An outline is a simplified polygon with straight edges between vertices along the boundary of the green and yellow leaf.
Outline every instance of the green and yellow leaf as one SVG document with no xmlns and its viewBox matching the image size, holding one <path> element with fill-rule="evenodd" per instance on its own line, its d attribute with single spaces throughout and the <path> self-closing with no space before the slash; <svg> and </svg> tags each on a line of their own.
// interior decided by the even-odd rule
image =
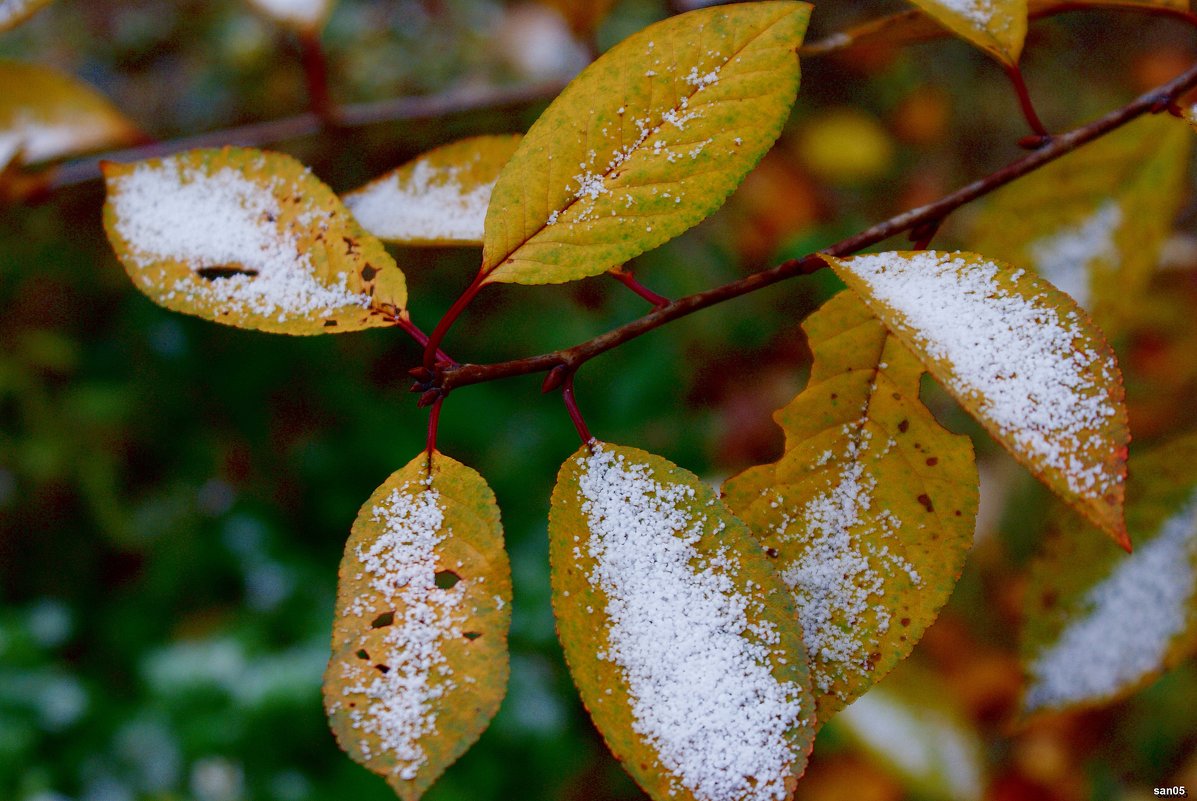
<svg viewBox="0 0 1197 801">
<path fill-rule="evenodd" d="M 819 722 L 824 723 L 884 676 L 909 653 L 952 592 L 972 541 L 978 501 L 978 479 L 970 439 L 944 430 L 918 399 L 923 366 L 854 293 L 844 290 L 803 323 L 815 358 L 808 387 L 774 417 L 786 433 L 785 453 L 777 463 L 753 468 L 724 483 L 725 503 L 751 529 L 794 596 L 810 664 Z"/>
<path fill-rule="evenodd" d="M 384 778 L 404 801 L 414 801 L 475 742 L 496 712 L 505 693 L 509 670 L 507 636 L 510 622 L 511 578 L 495 496 L 479 473 L 438 452 L 423 453 L 388 478 L 362 507 L 348 540 L 340 568 L 331 657 L 323 685 L 325 708 L 338 743 L 353 759 Z"/>
<path fill-rule="evenodd" d="M 872 689 L 835 717 L 835 725 L 840 728 L 867 753 L 898 776 L 916 797 L 930 801 L 978 801 L 985 796 L 984 742 L 965 716 L 941 690 L 942 679 L 907 662 L 882 684 Z"/>
<path fill-rule="evenodd" d="M 996 192 L 990 197 L 975 225 L 971 243 L 976 251 L 1011 263 L 1028 265 L 1087 309 L 1109 335 L 1124 330 L 1138 308 L 1185 193 L 1192 134 L 1165 115 L 1146 116 Z"/>
<path fill-rule="evenodd" d="M 496 179 L 522 140 L 521 135 L 489 135 L 467 138 L 432 150 L 356 190 L 343 195 L 342 199 L 362 227 L 381 240 L 408 245 L 481 245 L 487 208 Z"/>
<path fill-rule="evenodd" d="M 986 52 L 1004 64 L 1010 66 L 1016 65 L 1020 57 L 1027 31 L 1028 15 L 1028 0 L 912 0 L 910 1 L 954 34 Z"/>
<path fill-rule="evenodd" d="M 1098 328 L 1071 298 L 1029 272 L 977 254 L 916 251 L 883 253 L 846 258 L 824 257 L 836 272 L 925 365 L 930 373 L 1013 455 L 1052 490 L 1129 550 L 1123 514 L 1124 486 L 1129 435 L 1121 372 L 1114 354 Z"/>
<path fill-rule="evenodd" d="M 140 140 L 143 135 L 99 92 L 76 78 L 42 66 L 12 61 L 0 61 L 0 170 L 11 163 L 26 164 L 51 160 L 99 149 L 129 145 Z"/>
<path fill-rule="evenodd" d="M 49 4 L 50 0 L 0 0 L 0 32 L 13 28 L 25 21 L 32 16 L 39 10 Z"/>
<path fill-rule="evenodd" d="M 616 757 L 655 801 L 697 801 L 789 797 L 804 769 L 814 734 L 814 710 L 801 635 L 788 593 L 745 526 L 729 513 L 708 485 L 664 459 L 639 450 L 592 441 L 563 465 L 553 494 L 549 533 L 554 605 L 560 639 L 574 680 L 596 725 Z"/>
<path fill-rule="evenodd" d="M 278 23 L 302 32 L 316 32 L 323 27 L 333 7 L 334 0 L 249 0 L 250 4 L 261 13 Z"/>
<path fill-rule="evenodd" d="M 1128 695 L 1197 651 L 1197 434 L 1188 434 L 1132 459 L 1133 473 L 1128 489 L 1127 523 L 1136 540 L 1136 551 L 1129 556 L 1098 546 L 1084 522 L 1063 510 L 1056 515 L 1043 552 L 1034 565 L 1027 597 L 1022 649 L 1028 684 L 1023 705 L 1028 712 L 1053 711 L 1105 704 Z"/>
<path fill-rule="evenodd" d="M 137 287 L 161 306 L 229 325 L 285 334 L 333 333 L 393 325 L 406 309 L 405 277 L 380 242 L 362 229 L 334 193 L 301 164 L 287 155 L 240 148 L 197 150 L 133 164 L 104 163 L 108 195 L 104 210 L 105 227 L 115 252 Z"/>
<path fill-rule="evenodd" d="M 559 283 L 599 274 L 679 235 L 717 209 L 777 138 L 798 90 L 799 68 L 795 52 L 805 32 L 811 6 L 789 0 L 775 0 L 714 7 L 686 13 L 649 26 L 612 48 L 573 80 L 532 127 L 498 179 L 486 217 L 482 273 L 486 282 Z"/>
</svg>

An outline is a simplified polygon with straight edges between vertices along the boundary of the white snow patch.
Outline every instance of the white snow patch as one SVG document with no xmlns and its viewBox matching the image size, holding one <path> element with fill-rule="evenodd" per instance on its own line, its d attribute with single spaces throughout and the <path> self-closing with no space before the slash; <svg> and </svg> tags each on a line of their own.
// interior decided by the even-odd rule
<svg viewBox="0 0 1197 801">
<path fill-rule="evenodd" d="M 867 748 L 883 756 L 905 775 L 927 784 L 945 784 L 951 798 L 978 799 L 982 796 L 983 779 L 978 741 L 943 714 L 925 707 L 904 704 L 891 697 L 882 689 L 875 689 L 862 696 L 838 714 L 837 720 L 848 726 Z"/>
<path fill-rule="evenodd" d="M 194 270 L 231 266 L 253 272 L 257 275 L 237 274 L 208 281 L 198 278 L 179 280 L 164 297 L 169 300 L 180 295 L 193 303 L 231 308 L 238 311 L 274 317 L 280 322 L 353 307 L 368 308 L 370 296 L 348 291 L 346 274 L 335 285 L 319 282 L 296 234 L 279 226 L 280 203 L 272 192 L 280 180 L 268 185 L 255 183 L 228 166 L 210 174 L 183 164 L 177 159 L 165 159 L 160 165 L 140 164 L 132 172 L 115 179 L 109 196 L 115 212 L 116 229 L 129 245 L 132 258 L 141 269 L 149 269 L 162 260 L 179 260 Z"/>
<path fill-rule="evenodd" d="M 78 116 L 76 112 L 64 108 L 43 113 L 42 118 L 35 118 L 26 112 L 18 112 L 5 123 L 5 129 L 0 132 L 0 168 L 21 152 L 23 162 L 31 164 L 90 150 L 103 146 L 111 140 L 112 132 L 110 127 L 91 118 L 69 119 L 72 114 Z M 57 114 L 63 115 L 64 119 L 52 119 Z"/>
<path fill-rule="evenodd" d="M 1108 200 L 1090 216 L 1078 224 L 1037 240 L 1029 245 L 1028 252 L 1038 272 L 1062 291 L 1067 292 L 1082 308 L 1089 308 L 1090 296 L 1090 271 L 1093 263 L 1099 261 L 1111 266 L 1118 264 L 1119 254 L 1113 237 L 1123 218 L 1122 211 L 1117 201 Z"/>
<path fill-rule="evenodd" d="M 780 799 L 786 795 L 785 779 L 799 754 L 786 739 L 786 732 L 802 724 L 801 687 L 791 682 L 779 682 L 771 673 L 770 658 L 778 634 L 766 623 L 751 626 L 747 611 L 758 603 L 737 588 L 738 562 L 724 550 L 703 561 L 695 545 L 702 539 L 705 517 L 686 509 L 696 494 L 691 486 L 656 482 L 649 467 L 631 462 L 596 443 L 592 454 L 585 459 L 579 486 L 590 535 L 584 546 L 596 563 L 588 579 L 607 596 L 608 649 L 598 656 L 619 666 L 629 689 L 634 729 L 657 753 L 662 766 L 697 797 L 716 801 Z"/>
<path fill-rule="evenodd" d="M 1036 657 L 1027 670 L 1032 678 L 1025 705 L 1031 710 L 1105 698 L 1159 668 L 1173 639 L 1183 631 L 1196 588 L 1194 562 L 1197 558 L 1197 491 L 1193 494 L 1182 509 L 1164 523 L 1158 536 L 1121 560 L 1108 577 L 1090 589 L 1082 601 L 1083 610 L 1063 631 L 1057 641 Z"/>
<path fill-rule="evenodd" d="M 369 654 L 369 659 L 346 669 L 346 678 L 359 680 L 344 687 L 343 695 L 364 695 L 370 700 L 366 709 L 353 709 L 349 715 L 358 731 L 377 736 L 383 748 L 395 757 L 394 774 L 405 781 L 414 778 L 427 758 L 420 739 L 436 730 L 437 711 L 432 704 L 456 686 L 442 650 L 442 640 L 460 636 L 459 625 L 465 617 L 457 611 L 468 581 L 464 577 L 448 590 L 436 587 L 437 559 L 435 549 L 446 537 L 440 494 L 428 483 L 410 483 L 392 491 L 382 503 L 372 508 L 373 519 L 386 525 L 383 533 L 373 541 L 358 547 L 355 554 L 370 584 L 395 611 L 384 639 L 388 650 L 383 654 Z M 365 615 L 368 609 L 361 601 L 345 610 L 345 614 Z M 360 740 L 361 751 L 370 758 L 368 740 Z M 390 667 L 386 673 L 376 670 L 375 663 Z"/>
<path fill-rule="evenodd" d="M 939 5 L 964 17 L 981 28 L 986 28 L 995 18 L 995 9 L 991 0 L 937 0 Z"/>
<path fill-rule="evenodd" d="M 428 240 L 479 242 L 483 236 L 485 215 L 494 185 L 493 181 L 466 188 L 459 179 L 461 167 L 438 168 L 421 159 L 406 177 L 396 173 L 374 182 L 344 197 L 344 201 L 360 224 L 371 233 L 383 239 L 404 241 Z"/>
<path fill-rule="evenodd" d="M 328 0 L 251 0 L 259 9 L 279 20 L 302 25 L 310 25 L 318 23 L 327 11 Z"/>
<path fill-rule="evenodd" d="M 1086 339 L 1078 312 L 1057 312 L 1043 291 L 1027 299 L 997 284 L 998 266 L 987 262 L 969 263 L 956 254 L 927 251 L 905 256 L 888 253 L 859 256 L 847 261 L 847 267 L 869 286 L 877 300 L 891 307 L 930 357 L 948 362 L 953 372 L 945 381 L 959 393 L 976 399 L 980 413 L 1020 447 L 1062 473 L 1069 489 L 1080 495 L 1105 495 L 1120 479 L 1101 463 L 1086 464 L 1085 452 L 1101 442 L 1093 433 L 1118 420 L 1118 409 L 1088 371 L 1092 365 L 1102 366 L 1109 358 Z"/>
</svg>

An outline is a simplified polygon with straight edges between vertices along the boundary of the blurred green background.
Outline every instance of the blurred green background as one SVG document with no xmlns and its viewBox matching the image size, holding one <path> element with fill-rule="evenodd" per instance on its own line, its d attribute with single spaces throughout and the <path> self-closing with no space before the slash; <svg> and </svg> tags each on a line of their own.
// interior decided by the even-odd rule
<svg viewBox="0 0 1197 801">
<path fill-rule="evenodd" d="M 273 336 L 223 327 L 158 309 L 133 288 L 108 249 L 100 224 L 103 188 L 96 182 L 61 191 L 42 204 L 0 211 L 0 800 L 49 801 L 388 799 L 388 786 L 338 752 L 325 723 L 319 697 L 341 547 L 360 503 L 423 445 L 426 418 L 406 388 L 419 351 L 397 329 L 313 338 Z M 632 265 L 647 285 L 669 296 L 691 293 L 823 245 L 1016 158 L 1023 125 L 1000 69 L 963 43 L 944 40 L 898 51 L 804 61 L 803 88 L 788 133 L 727 206 L 696 230 Z M 980 542 L 945 616 L 916 652 L 907 683 L 938 688 L 978 747 L 988 798 L 1137 798 L 1181 776 L 1197 786 L 1197 673 L 1188 664 L 1128 703 L 1027 729 L 1011 727 L 1017 699 L 1017 595 L 1048 498 L 933 387 L 927 401 L 949 427 L 976 435 L 989 501 Z M 501 711 L 481 740 L 428 794 L 430 801 L 510 799 L 630 799 L 642 796 L 609 755 L 574 695 L 555 638 L 549 602 L 545 524 L 552 481 L 578 440 L 556 395 L 542 396 L 535 376 L 462 389 L 445 403 L 439 447 L 482 472 L 498 495 L 515 574 L 511 685 Z M 782 437 L 768 416 L 802 387 L 810 359 L 798 323 L 838 287 L 823 275 L 786 283 L 670 325 L 592 362 L 578 376 L 578 399 L 596 437 L 651 449 L 713 481 L 779 454 Z M 155 137 L 166 138 L 297 113 L 307 104 L 296 49 L 288 36 L 239 2 L 58 1 L 25 26 L 0 35 L 0 55 L 59 67 L 92 83 Z M 587 49 L 543 6 L 483 0 L 339 0 L 324 35 L 337 100 L 348 102 L 566 77 L 585 63 Z M 1060 129 L 1115 106 L 1186 67 L 1194 55 L 1191 32 L 1168 20 L 1093 11 L 1036 25 L 1023 66 L 1047 125 Z M 445 347 L 458 359 L 478 362 L 517 357 L 576 343 L 645 312 L 645 303 L 610 280 L 594 279 L 563 287 L 489 287 L 455 328 Z M 338 191 L 349 189 L 428 148 L 467 134 L 525 130 L 541 108 L 529 106 L 343 131 L 271 145 L 296 155 Z M 822 736 L 798 798 L 944 798 L 961 792 L 908 780 L 832 724 Z M 1173 363 L 1163 390 L 1148 366 L 1135 383 L 1134 342 L 1127 344 L 1132 402 L 1152 403 L 1135 434 L 1146 441 L 1191 421 L 1193 323 L 1182 316 L 1161 340 Z M 474 274 L 477 251 L 395 250 L 412 286 L 412 318 L 429 329 Z M 662 3 L 624 0 L 596 31 L 598 50 L 669 12 Z M 814 14 L 811 39 L 902 6 L 827 1 Z M 1197 298 L 1190 264 L 1159 279 L 1166 294 Z M 937 244 L 960 244 L 951 226 Z"/>
</svg>

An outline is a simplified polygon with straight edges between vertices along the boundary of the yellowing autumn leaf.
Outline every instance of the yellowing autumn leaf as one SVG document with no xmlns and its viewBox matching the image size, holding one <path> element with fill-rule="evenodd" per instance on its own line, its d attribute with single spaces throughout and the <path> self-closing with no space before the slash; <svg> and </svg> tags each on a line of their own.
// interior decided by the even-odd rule
<svg viewBox="0 0 1197 801">
<path fill-rule="evenodd" d="M 592 441 L 563 465 L 553 495 L 549 529 L 554 611 L 570 671 L 593 720 L 614 754 L 654 801 L 700 801 L 789 798 L 804 768 L 813 737 L 814 710 L 801 636 L 787 592 L 743 524 L 734 518 L 706 483 L 665 460 L 639 450 Z"/>
<path fill-rule="evenodd" d="M 0 32 L 10 29 L 22 23 L 43 7 L 49 4 L 50 0 L 0 0 Z"/>
<path fill-rule="evenodd" d="M 1027 31 L 1028 9 L 1027 0 L 910 0 L 917 6 L 953 33 L 985 51 L 1001 62 L 1012 67 L 1018 63 Z"/>
<path fill-rule="evenodd" d="M 415 801 L 479 736 L 495 713 L 506 691 L 511 592 L 510 570 L 494 495 L 479 473 L 437 452 L 422 454 L 387 479 L 362 507 L 347 543 L 341 565 L 330 660 L 324 683 L 325 708 L 338 743 L 354 760 L 383 776 L 404 801 Z"/>
<path fill-rule="evenodd" d="M 1142 118 L 994 193 L 976 221 L 971 243 L 975 251 L 1015 264 L 1028 265 L 1091 312 L 1107 333 L 1122 331 L 1136 312 L 1183 199 L 1192 135 L 1167 114 Z"/>
<path fill-rule="evenodd" d="M 1137 543 L 1133 555 L 1122 554 L 1100 547 L 1082 522 L 1070 514 L 1057 514 L 1043 553 L 1034 565 L 1027 597 L 1022 650 L 1028 681 L 1024 702 L 1027 711 L 1058 710 L 1098 705 L 1124 697 L 1197 652 L 1197 435 L 1188 434 L 1132 459 L 1132 475 L 1128 489 L 1127 524 Z"/>
<path fill-rule="evenodd" d="M 127 165 L 105 163 L 108 197 L 104 210 L 105 227 L 116 254 L 139 289 L 162 306 L 229 325 L 287 334 L 333 333 L 394 324 L 406 307 L 405 278 L 379 241 L 361 229 L 333 192 L 293 158 L 282 154 L 235 148 L 196 151 Z"/>
<path fill-rule="evenodd" d="M 316 31 L 323 26 L 333 6 L 333 0 L 249 0 L 250 4 L 263 14 L 284 25 L 303 31 Z"/>
<path fill-rule="evenodd" d="M 873 312 L 920 358 L 933 375 L 994 437 L 1047 486 L 1109 534 L 1117 543 L 1130 548 L 1123 517 L 1124 485 L 1129 434 L 1121 374 L 1115 356 L 1099 330 L 1071 298 L 1028 272 L 976 254 L 919 251 L 882 253 L 846 258 L 824 257 L 842 279 L 861 296 Z"/>
<path fill-rule="evenodd" d="M 28 164 L 60 158 L 98 149 L 128 145 L 142 139 L 142 134 L 105 97 L 88 85 L 70 76 L 45 67 L 11 61 L 0 61 L 0 169 L 12 162 Z"/>
<path fill-rule="evenodd" d="M 671 239 L 717 209 L 777 138 L 798 90 L 799 68 L 795 52 L 804 34 L 811 6 L 805 3 L 777 0 L 715 7 L 679 15 L 647 27 L 612 48 L 580 74 L 536 121 L 497 181 L 486 218 L 482 273 L 486 282 L 559 283 L 601 273 Z"/>
<path fill-rule="evenodd" d="M 785 453 L 777 463 L 754 468 L 727 481 L 722 489 L 728 507 L 750 527 L 794 597 L 809 658 L 819 720 L 823 724 L 905 658 L 951 594 L 972 541 L 978 498 L 978 479 L 970 440 L 941 428 L 918 398 L 922 365 L 853 292 L 845 291 L 830 300 L 803 323 L 815 358 L 808 387 L 774 417 L 786 433 Z"/>
<path fill-rule="evenodd" d="M 837 715 L 833 723 L 875 760 L 897 775 L 919 798 L 937 801 L 978 801 L 985 796 L 984 743 L 963 712 L 952 704 L 950 697 L 941 691 L 942 679 L 907 662 L 886 679 Z"/>
<path fill-rule="evenodd" d="M 467 138 L 432 150 L 358 189 L 343 195 L 342 199 L 362 227 L 381 240 L 409 245 L 478 245 L 482 244 L 484 220 L 495 180 L 522 140 L 520 135 L 494 135 Z"/>
</svg>

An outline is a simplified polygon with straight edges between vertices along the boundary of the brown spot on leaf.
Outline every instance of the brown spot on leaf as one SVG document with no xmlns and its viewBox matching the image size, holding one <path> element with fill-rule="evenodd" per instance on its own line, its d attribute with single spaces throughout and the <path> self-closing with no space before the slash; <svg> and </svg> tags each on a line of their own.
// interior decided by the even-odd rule
<svg viewBox="0 0 1197 801">
<path fill-rule="evenodd" d="M 938 457 L 928 457 L 926 460 L 926 464 L 929 466 L 934 466 L 938 464 Z"/>
<path fill-rule="evenodd" d="M 917 498 L 918 502 L 923 505 L 927 512 L 933 512 L 934 510 L 933 504 L 929 496 L 925 494 L 920 494 Z"/>
<path fill-rule="evenodd" d="M 210 267 L 200 268 L 195 271 L 198 276 L 206 280 L 211 281 L 230 278 L 239 275 L 254 277 L 258 275 L 258 271 L 233 265 L 223 265 Z"/>
<path fill-rule="evenodd" d="M 905 418 L 898 423 L 898 428 L 899 432 L 904 433 L 908 430 L 909 426 L 909 421 Z"/>
<path fill-rule="evenodd" d="M 360 274 L 363 280 L 367 282 L 372 281 L 379 272 L 380 271 L 368 262 L 362 269 Z"/>
<path fill-rule="evenodd" d="M 379 615 L 371 622 L 371 628 L 382 628 L 392 625 L 394 621 L 394 612 L 386 612 Z"/>
</svg>

